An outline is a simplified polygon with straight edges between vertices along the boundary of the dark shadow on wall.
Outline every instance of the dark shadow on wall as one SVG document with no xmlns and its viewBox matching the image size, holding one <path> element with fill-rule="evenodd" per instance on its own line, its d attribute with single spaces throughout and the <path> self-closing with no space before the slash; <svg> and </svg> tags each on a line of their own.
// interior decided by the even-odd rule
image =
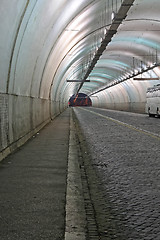
<svg viewBox="0 0 160 240">
<path fill-rule="evenodd" d="M 83 106 L 92 106 L 92 102 L 90 98 L 90 97 L 83 93 L 80 93 L 76 95 L 75 93 L 69 100 L 69 105 L 70 107 Z"/>
</svg>

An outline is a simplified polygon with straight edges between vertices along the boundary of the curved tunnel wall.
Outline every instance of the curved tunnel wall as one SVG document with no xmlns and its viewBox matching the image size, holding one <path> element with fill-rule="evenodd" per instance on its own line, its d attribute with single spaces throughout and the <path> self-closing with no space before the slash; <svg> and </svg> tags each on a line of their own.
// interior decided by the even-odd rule
<svg viewBox="0 0 160 240">
<path fill-rule="evenodd" d="M 44 75 L 49 54 L 57 35 L 62 28 L 63 24 L 57 28 L 55 22 L 58 16 L 62 14 L 62 8 L 64 1 L 58 1 L 55 6 L 54 1 L 44 1 L 31 0 L 33 1 L 25 0 L 5 0 L 0 3 L 0 58 L 0 143 L 0 160 L 25 142 L 33 135 L 37 132 L 53 118 L 67 107 L 67 102 L 53 99 L 49 94 L 50 88 L 47 84 L 47 81 L 52 81 L 52 77 L 48 80 L 48 76 Z M 55 14 L 49 9 L 54 7 Z"/>
<path fill-rule="evenodd" d="M 146 92 L 147 88 L 159 83 L 159 81 L 154 81 L 154 83 L 150 81 L 140 82 L 130 79 L 117 85 L 100 92 L 92 96 L 91 95 L 92 105 L 93 107 L 97 107 L 110 109 L 114 110 L 127 111 L 141 113 L 146 113 Z"/>
<path fill-rule="evenodd" d="M 58 114 L 64 110 L 68 105 L 68 101 L 71 96 L 76 93 L 79 87 L 79 83 L 68 83 L 65 79 L 81 79 L 92 59 L 96 50 L 104 36 L 104 30 L 112 25 L 111 13 L 118 10 L 122 4 L 122 0 L 113 1 L 111 0 L 102 0 L 98 1 L 88 0 L 61 0 L 57 1 L 53 0 L 1 0 L 0 3 L 0 159 L 22 144 Z M 159 17 L 158 0 L 148 1 L 135 0 L 136 4 L 131 7 L 131 11 L 127 13 L 127 18 L 117 31 L 101 58 L 90 75 L 90 83 L 85 83 L 81 90 L 88 96 L 102 87 L 115 81 L 120 76 L 133 70 L 133 55 L 137 63 L 143 61 L 144 65 L 148 66 L 153 63 L 152 55 L 159 59 L 160 44 L 159 43 Z M 135 82 L 131 79 L 91 96 L 93 106 L 121 110 L 141 112 L 145 112 L 145 92 L 147 87 L 153 86 L 156 82 Z M 159 69 L 156 76 L 160 76 Z M 147 29 L 146 33 L 143 29 Z"/>
</svg>

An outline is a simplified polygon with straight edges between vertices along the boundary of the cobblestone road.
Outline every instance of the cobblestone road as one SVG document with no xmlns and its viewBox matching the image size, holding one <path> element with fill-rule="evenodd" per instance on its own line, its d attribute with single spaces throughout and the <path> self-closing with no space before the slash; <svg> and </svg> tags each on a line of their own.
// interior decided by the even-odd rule
<svg viewBox="0 0 160 240">
<path fill-rule="evenodd" d="M 160 240 L 160 151 L 160 119 L 154 118 L 150 118 L 146 115 L 137 114 L 106 110 L 91 108 L 74 108 L 75 115 L 78 119 L 88 147 L 88 154 L 91 158 L 91 165 L 95 170 L 98 177 L 98 186 L 102 187 L 103 193 L 100 200 L 97 198 L 96 214 L 98 219 L 100 239 L 104 239 L 145 240 Z M 101 204 L 104 206 L 98 206 L 98 202 Z"/>
</svg>

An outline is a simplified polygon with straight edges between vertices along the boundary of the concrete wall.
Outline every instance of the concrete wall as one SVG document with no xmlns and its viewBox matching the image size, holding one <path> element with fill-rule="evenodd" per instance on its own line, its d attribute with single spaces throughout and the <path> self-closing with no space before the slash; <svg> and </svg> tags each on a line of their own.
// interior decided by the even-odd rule
<svg viewBox="0 0 160 240">
<path fill-rule="evenodd" d="M 1 160 L 18 147 L 25 143 L 26 141 L 43 127 L 54 118 L 62 111 L 66 108 L 62 105 L 60 110 L 59 104 L 55 103 L 55 102 L 44 99 L 29 97 L 19 96 L 8 94 L 0 94 L 0 160 Z"/>
<path fill-rule="evenodd" d="M 63 7 L 66 1 L 62 0 L 58 1 L 56 5 L 53 0 L 40 1 L 34 0 L 31 1 L 27 0 L 2 0 L 0 4 L 0 68 L 0 160 L 1 160 L 10 153 L 25 142 L 45 125 L 59 114 L 67 106 L 59 96 L 55 102 L 55 96 L 51 97 L 51 85 L 54 85 L 54 78 L 53 61 L 51 60 L 49 65 L 47 64 L 50 58 L 54 44 L 62 30 L 65 20 L 60 24 L 57 22 L 63 12 Z"/>
<path fill-rule="evenodd" d="M 154 83 L 150 81 L 143 81 L 141 82 L 135 81 L 131 79 L 124 82 L 118 84 L 112 87 L 98 93 L 92 96 L 91 97 L 93 107 L 107 108 L 110 109 L 123 111 L 127 111 L 141 113 L 145 113 L 146 111 L 146 92 L 147 88 L 152 86 L 158 82 L 154 81 Z"/>
</svg>

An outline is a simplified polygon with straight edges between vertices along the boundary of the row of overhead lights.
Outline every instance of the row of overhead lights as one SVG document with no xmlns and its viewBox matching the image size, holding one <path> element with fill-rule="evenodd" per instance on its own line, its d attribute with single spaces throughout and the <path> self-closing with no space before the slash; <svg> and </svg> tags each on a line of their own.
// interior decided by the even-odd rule
<svg viewBox="0 0 160 240">
<path fill-rule="evenodd" d="M 120 79 L 121 80 L 116 80 L 112 83 L 111 83 L 104 87 L 88 95 L 91 96 L 104 90 L 116 85 L 120 83 L 128 80 L 132 78 L 134 79 L 132 80 L 159 80 L 159 78 L 137 78 L 135 77 L 144 73 L 154 69 L 155 68 L 160 66 L 160 63 L 152 63 L 151 65 L 147 67 L 146 65 L 146 67 L 139 70 L 137 70 L 136 74 L 135 72 L 131 74 L 128 74 L 128 76 L 125 76 Z"/>
<path fill-rule="evenodd" d="M 83 84 L 88 77 L 89 75 L 92 71 L 100 57 L 103 53 L 107 46 L 111 40 L 114 34 L 116 33 L 119 26 L 126 17 L 127 15 L 127 13 L 135 0 L 124 0 L 122 3 L 120 8 L 116 14 L 113 12 L 112 11 L 111 18 L 112 22 L 109 29 L 105 29 L 104 36 L 104 37 L 101 41 L 101 43 L 99 47 L 97 47 L 97 49 L 91 62 L 83 79 L 78 89 L 77 93 L 78 95 L 78 93 L 83 85 Z"/>
</svg>

